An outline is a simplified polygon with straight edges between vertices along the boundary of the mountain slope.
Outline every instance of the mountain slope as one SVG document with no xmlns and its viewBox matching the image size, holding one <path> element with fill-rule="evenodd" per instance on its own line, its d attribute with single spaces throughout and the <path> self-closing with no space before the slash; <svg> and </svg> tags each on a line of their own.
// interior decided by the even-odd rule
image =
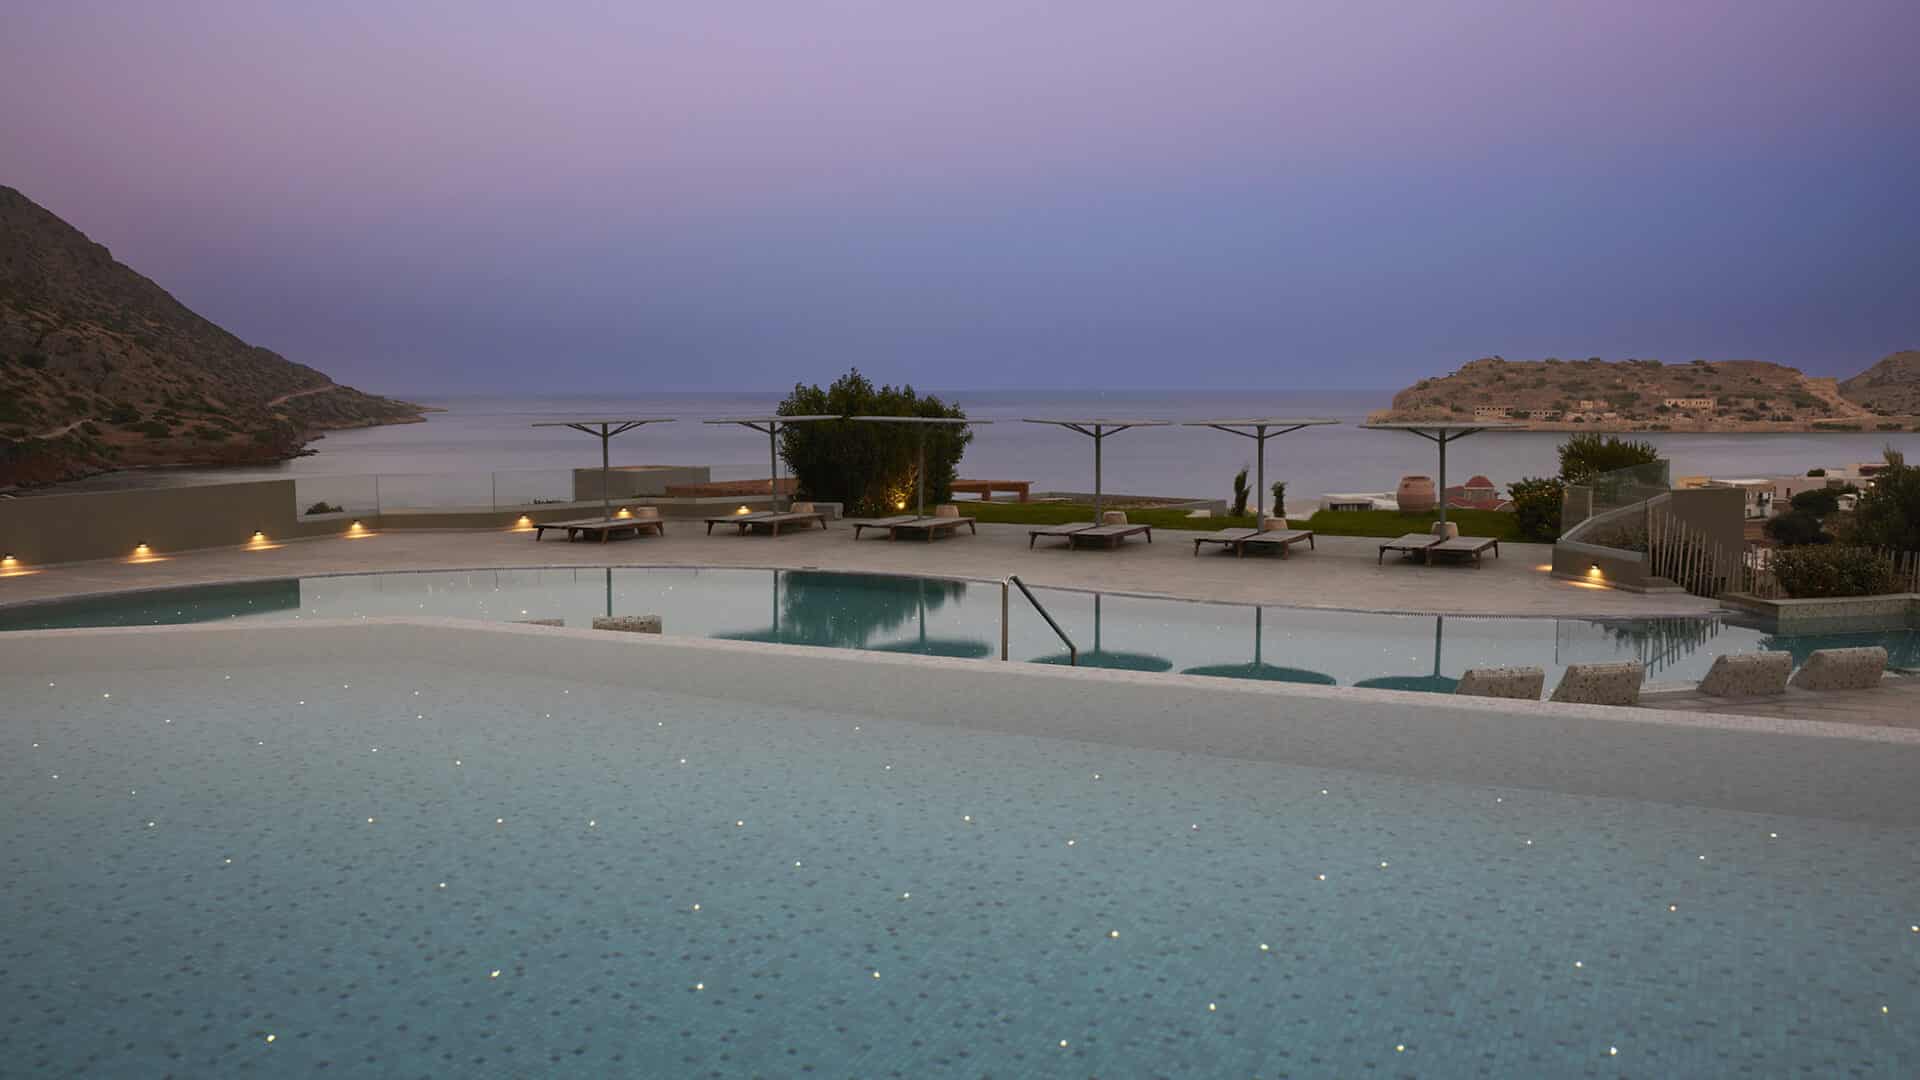
<svg viewBox="0 0 1920 1080">
<path fill-rule="evenodd" d="M 1920 350 L 1907 350 L 1890 354 L 1865 371 L 1839 384 L 1840 393 L 1850 401 L 1879 415 L 1920 415 Z"/>
<path fill-rule="evenodd" d="M 113 258 L 108 250 L 12 188 L 0 186 L 0 487 L 51 482 L 130 465 L 266 462 L 295 455 L 316 430 L 420 420 L 421 407 L 340 386 L 320 372 L 245 342 L 186 308 L 158 285 Z"/>
</svg>

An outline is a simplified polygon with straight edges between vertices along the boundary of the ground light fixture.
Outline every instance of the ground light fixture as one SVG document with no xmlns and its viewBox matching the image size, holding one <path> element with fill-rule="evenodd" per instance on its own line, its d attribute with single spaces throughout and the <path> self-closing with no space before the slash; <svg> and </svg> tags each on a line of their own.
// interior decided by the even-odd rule
<svg viewBox="0 0 1920 1080">
<path fill-rule="evenodd" d="M 136 544 L 128 561 L 132 563 L 143 563 L 161 561 L 163 557 L 155 554 L 149 543 L 144 541 L 136 542 Z"/>
<path fill-rule="evenodd" d="M 510 531 L 519 532 L 533 531 L 535 525 L 529 515 L 521 514 L 515 521 Z"/>
<path fill-rule="evenodd" d="M 633 511 L 627 507 L 622 507 L 612 515 L 617 519 L 629 519 L 634 516 Z"/>
<path fill-rule="evenodd" d="M 22 576 L 36 572 L 24 567 L 16 555 L 11 552 L 0 556 L 0 577 Z"/>
</svg>

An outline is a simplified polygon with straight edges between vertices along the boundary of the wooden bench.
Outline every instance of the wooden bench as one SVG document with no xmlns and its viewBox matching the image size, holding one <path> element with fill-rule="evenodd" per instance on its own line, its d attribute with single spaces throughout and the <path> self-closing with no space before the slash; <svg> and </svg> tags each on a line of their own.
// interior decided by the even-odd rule
<svg viewBox="0 0 1920 1080">
<path fill-rule="evenodd" d="M 1017 502 L 1024 503 L 1029 501 L 1031 481 L 978 480 L 960 479 L 952 483 L 951 490 L 958 492 L 978 493 L 983 501 L 992 501 L 992 494 L 997 491 L 1015 494 Z"/>
</svg>

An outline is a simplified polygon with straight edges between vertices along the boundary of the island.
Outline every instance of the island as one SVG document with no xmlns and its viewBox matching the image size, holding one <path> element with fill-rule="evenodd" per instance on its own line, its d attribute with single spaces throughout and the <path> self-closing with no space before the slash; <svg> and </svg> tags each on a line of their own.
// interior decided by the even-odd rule
<svg viewBox="0 0 1920 1080">
<path fill-rule="evenodd" d="M 1920 430 L 1920 350 L 1890 354 L 1858 376 L 1845 380 L 1809 376 L 1792 367 L 1758 360 L 1702 361 L 1670 364 L 1655 360 L 1606 361 L 1602 359 L 1514 361 L 1495 356 L 1472 361 L 1446 376 L 1422 380 L 1396 394 L 1390 408 L 1369 414 L 1369 422 L 1486 420 L 1546 431 L 1800 432 Z"/>
</svg>

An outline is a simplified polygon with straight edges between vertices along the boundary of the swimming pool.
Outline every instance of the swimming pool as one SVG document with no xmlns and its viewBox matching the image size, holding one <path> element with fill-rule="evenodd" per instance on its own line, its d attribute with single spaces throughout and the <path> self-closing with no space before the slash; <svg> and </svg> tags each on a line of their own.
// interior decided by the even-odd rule
<svg viewBox="0 0 1920 1080">
<path fill-rule="evenodd" d="M 661 614 L 667 634 L 980 659 L 999 657 L 1000 586 L 993 582 L 810 570 L 655 568 L 584 568 L 409 572 L 329 576 L 144 591 L 0 609 L 0 630 L 408 615 L 446 615 L 494 621 L 552 618 L 583 628 L 598 614 Z M 1039 587 L 1034 591 L 1075 641 L 1082 666 L 1449 693 L 1461 672 L 1476 666 L 1539 665 L 1552 685 L 1567 664 L 1637 659 L 1646 665 L 1650 683 L 1700 680 L 1718 654 L 1765 649 L 1790 651 L 1801 662 L 1813 649 L 1865 644 L 1885 645 L 1895 668 L 1920 667 L 1920 635 L 1909 629 L 1781 636 L 1739 618 L 1570 619 L 1408 615 L 1220 604 Z M 1017 594 L 1011 605 L 1009 648 L 1014 660 L 1065 664 L 1067 650 Z"/>
<path fill-rule="evenodd" d="M 1509 786 L 1306 765 L 1204 734 L 1249 709 L 1284 723 L 1311 706 L 1285 697 L 1164 695 L 1036 669 L 1000 698 L 1005 681 L 793 650 L 750 677 L 729 654 L 530 633 L 494 648 L 473 633 L 434 651 L 428 629 L 404 628 L 364 647 L 318 628 L 275 627 L 248 635 L 197 630 L 58 640 L 0 672 L 0 959 L 0 1047 L 11 1069 L 95 1075 L 397 1075 L 1322 1076 L 1911 1075 L 1920 1057 L 1920 884 L 1912 824 L 1705 806 L 1532 787 L 1565 752 L 1576 784 L 1617 754 L 1594 752 L 1563 719 L 1534 747 L 1476 741 L 1465 762 L 1508 756 Z M 1737 760 L 1698 745 L 1716 732 L 1611 722 L 1669 783 L 1718 788 L 1718 767 L 1770 798 L 1822 773 L 1792 764 L 1809 752 L 1842 772 L 1913 767 L 1905 732 L 1805 749 L 1770 740 Z M 977 697 L 995 729 L 948 716 L 916 722 L 912 705 Z M 1452 698 L 1404 730 L 1472 740 Z M 1175 701 L 1192 734 L 1125 730 Z M 1319 737 L 1390 747 L 1395 741 L 1334 716 Z M 1062 738 L 1051 724 L 1083 702 L 1095 739 Z"/>
</svg>

